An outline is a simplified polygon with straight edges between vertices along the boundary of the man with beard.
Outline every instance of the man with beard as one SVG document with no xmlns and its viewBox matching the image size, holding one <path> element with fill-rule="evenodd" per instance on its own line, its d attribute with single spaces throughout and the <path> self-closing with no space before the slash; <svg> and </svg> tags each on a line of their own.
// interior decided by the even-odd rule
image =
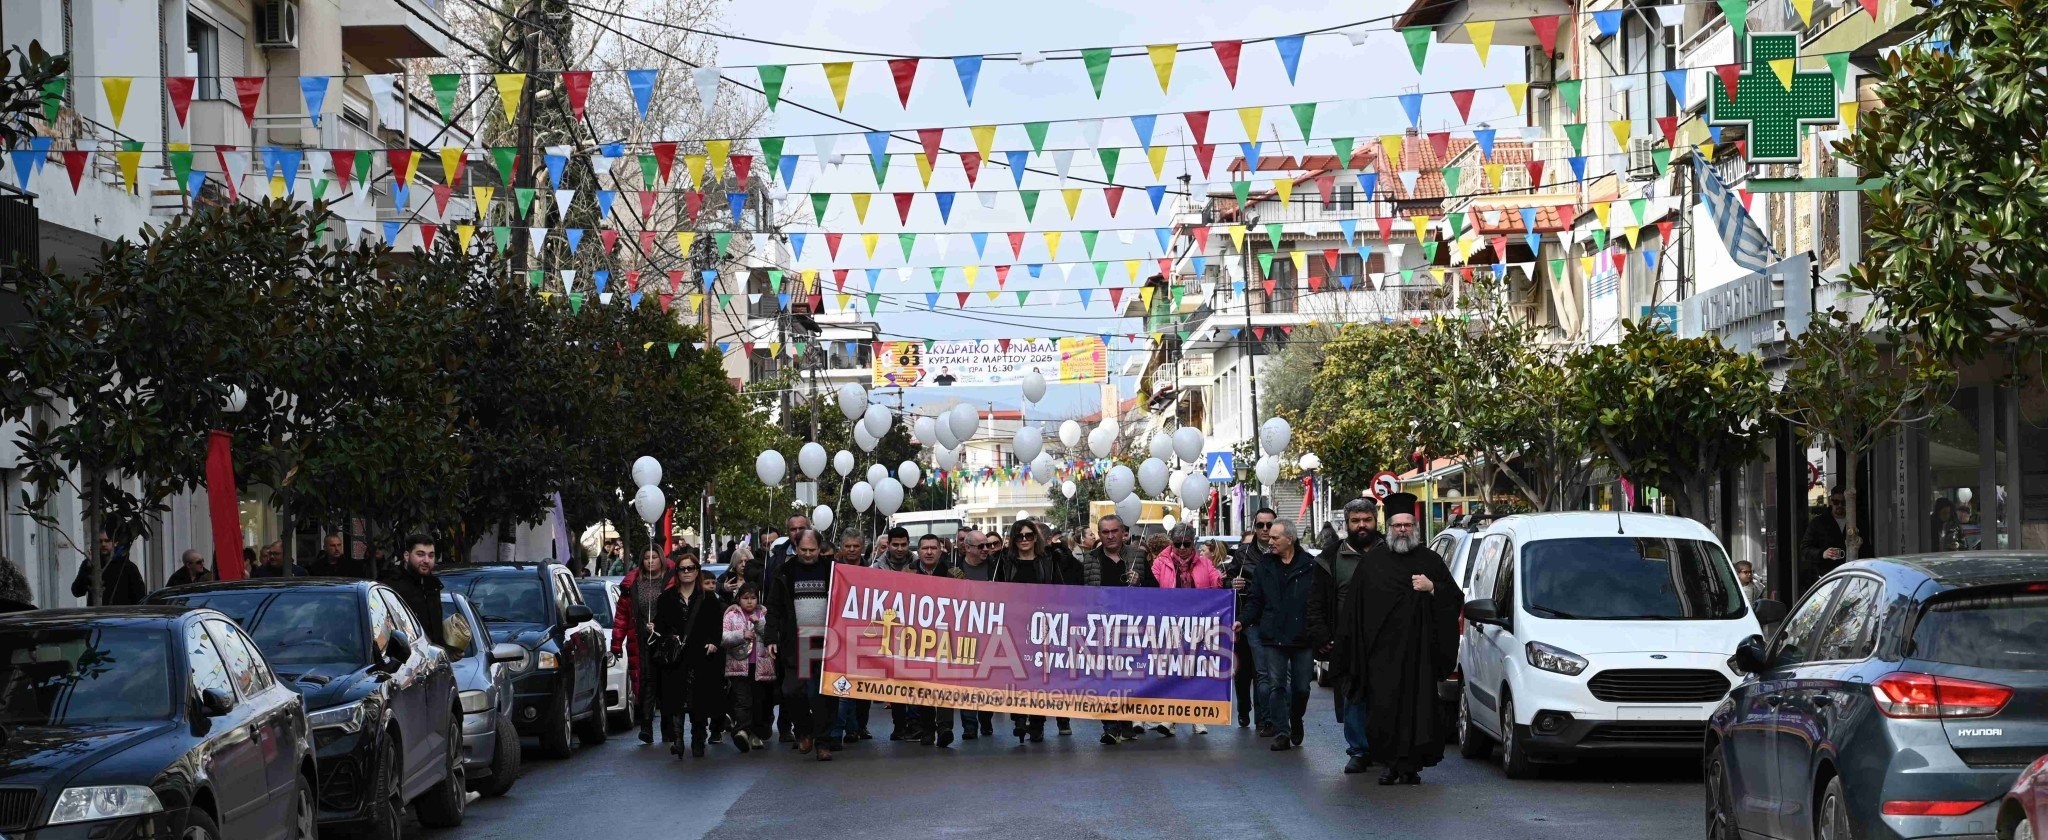
<svg viewBox="0 0 2048 840">
<path fill-rule="evenodd" d="M 1422 545 L 1414 513 L 1404 510 L 1389 517 L 1390 537 L 1364 554 L 1352 574 L 1349 598 L 1342 599 L 1332 659 L 1345 675 L 1337 694 L 1347 710 L 1362 705 L 1369 754 L 1352 756 L 1345 772 L 1362 772 L 1369 763 L 1384 763 L 1388 768 L 1378 781 L 1381 785 L 1420 784 L 1419 770 L 1440 763 L 1443 753 L 1442 722 L 1437 719 L 1436 684 L 1455 667 L 1459 616 L 1464 597 L 1440 556 Z"/>
<path fill-rule="evenodd" d="M 883 544 L 884 549 L 882 554 L 870 563 L 870 567 L 895 571 L 907 571 L 914 559 L 910 547 L 910 539 L 908 530 L 901 526 L 894 526 L 886 532 Z"/>
<path fill-rule="evenodd" d="M 1347 536 L 1328 540 L 1322 546 L 1317 562 L 1328 571 L 1331 584 L 1314 597 L 1326 626 L 1335 626 L 1335 617 L 1346 614 L 1345 607 L 1353 592 L 1352 584 L 1357 567 L 1370 550 L 1384 542 L 1385 538 L 1377 529 L 1378 503 L 1372 499 L 1362 497 L 1351 500 L 1343 508 Z M 1347 774 L 1365 771 L 1364 757 L 1367 753 L 1366 710 L 1365 705 L 1347 703 L 1345 692 L 1335 693 L 1334 709 L 1338 720 L 1342 724 L 1347 754 L 1352 758 L 1346 767 Z M 1330 653 L 1336 642 L 1331 641 L 1316 652 L 1317 657 L 1329 663 L 1334 678 L 1342 679 L 1344 662 L 1330 661 Z"/>
</svg>

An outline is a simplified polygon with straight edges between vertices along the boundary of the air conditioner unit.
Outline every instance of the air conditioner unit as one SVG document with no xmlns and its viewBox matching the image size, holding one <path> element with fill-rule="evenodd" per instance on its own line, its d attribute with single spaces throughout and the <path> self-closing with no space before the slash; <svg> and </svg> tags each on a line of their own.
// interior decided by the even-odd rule
<svg viewBox="0 0 2048 840">
<path fill-rule="evenodd" d="M 265 48 L 297 49 L 299 36 L 299 8 L 296 0 L 266 0 L 259 5 L 257 18 L 258 46 Z"/>
<path fill-rule="evenodd" d="M 1630 137 L 1627 144 L 1627 177 L 1633 181 L 1648 181 L 1657 179 L 1656 168 L 1653 153 L 1657 140 L 1650 137 Z"/>
</svg>

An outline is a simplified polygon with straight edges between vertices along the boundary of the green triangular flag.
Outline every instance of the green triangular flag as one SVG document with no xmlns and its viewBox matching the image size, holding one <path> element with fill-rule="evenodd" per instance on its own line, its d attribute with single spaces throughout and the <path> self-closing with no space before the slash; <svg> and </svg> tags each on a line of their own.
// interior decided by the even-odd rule
<svg viewBox="0 0 2048 840">
<path fill-rule="evenodd" d="M 1096 99 L 1101 99 L 1107 67 L 1113 51 L 1108 48 L 1093 48 L 1082 50 L 1082 54 Z"/>
<path fill-rule="evenodd" d="M 1309 139 L 1312 135 L 1312 128 L 1317 107 L 1315 102 L 1293 104 L 1291 108 L 1304 140 Z"/>
<path fill-rule="evenodd" d="M 1631 209 L 1635 225 L 1640 226 L 1648 224 L 1647 218 L 1648 212 L 1648 203 L 1647 199 L 1638 198 L 1631 200 Z"/>
<path fill-rule="evenodd" d="M 733 233 L 729 231 L 720 231 L 714 233 L 714 239 L 719 258 L 722 260 L 729 257 L 730 249 L 730 244 L 733 237 Z"/>
<path fill-rule="evenodd" d="M 779 167 L 779 162 L 784 145 L 784 137 L 764 137 L 759 140 L 763 158 L 764 171 L 768 174 L 768 178 L 772 180 Z"/>
<path fill-rule="evenodd" d="M 774 111 L 779 105 L 780 95 L 787 69 L 786 65 L 759 65 L 757 67 L 763 91 L 766 97 L 769 110 Z"/>
<path fill-rule="evenodd" d="M 1022 190 L 1019 194 L 1028 222 L 1033 219 L 1039 196 L 1039 190 Z"/>
<path fill-rule="evenodd" d="M 1583 144 L 1587 126 L 1583 123 L 1570 123 L 1563 126 L 1564 130 L 1576 156 L 1583 155 Z"/>
<path fill-rule="evenodd" d="M 1455 166 L 1447 166 L 1442 169 L 1447 194 L 1454 196 L 1458 194 L 1458 190 L 1462 177 L 1462 168 Z"/>
<path fill-rule="evenodd" d="M 905 260 L 907 263 L 911 258 L 917 234 L 907 232 L 898 234 L 899 244 Z"/>
<path fill-rule="evenodd" d="M 500 256 L 509 250 L 511 237 L 510 228 L 506 226 L 493 226 L 492 235 L 497 251 Z"/>
<path fill-rule="evenodd" d="M 1276 249 L 1279 248 L 1284 226 L 1280 223 L 1275 222 L 1265 224 L 1265 229 L 1269 242 L 1269 247 Z"/>
<path fill-rule="evenodd" d="M 1115 182 L 1120 149 L 1112 147 L 1106 147 L 1098 150 L 1098 154 L 1105 173 L 1105 180 Z"/>
<path fill-rule="evenodd" d="M 1034 153 L 1042 153 L 1049 123 L 1044 121 L 1026 123 L 1025 127 L 1033 149 Z"/>
<path fill-rule="evenodd" d="M 1569 79 L 1557 82 L 1557 91 L 1573 115 L 1577 115 L 1580 109 L 1581 90 L 1583 83 L 1580 79 Z"/>
<path fill-rule="evenodd" d="M 539 269 L 533 269 L 528 272 L 529 276 L 528 281 L 531 288 L 540 289 L 544 284 L 544 271 Z"/>
<path fill-rule="evenodd" d="M 881 154 L 870 157 L 871 164 L 877 187 L 879 190 L 884 184 L 887 172 L 889 153 L 885 152 Z"/>
<path fill-rule="evenodd" d="M 935 340 L 928 338 L 923 340 L 924 342 L 924 349 L 927 354 L 931 353 L 935 347 Z"/>
<path fill-rule="evenodd" d="M 1249 195 L 1250 185 L 1249 181 L 1243 180 L 1234 180 L 1231 185 L 1240 209 L 1249 203 Z"/>
<path fill-rule="evenodd" d="M 513 147 L 494 147 L 490 150 L 502 183 L 509 183 L 513 181 L 513 170 L 516 160 L 517 150 Z"/>
<path fill-rule="evenodd" d="M 357 182 L 367 184 L 370 180 L 370 172 L 373 165 L 374 155 L 372 151 L 367 149 L 357 150 L 354 163 L 354 176 Z"/>
<path fill-rule="evenodd" d="M 583 305 L 586 293 L 578 292 L 570 292 L 568 297 L 572 314 L 578 314 Z"/>
<path fill-rule="evenodd" d="M 680 344 L 677 342 L 667 342 L 667 348 L 672 358 L 676 356 L 678 352 Z"/>
<path fill-rule="evenodd" d="M 1549 266 L 1551 278 L 1555 281 L 1562 281 L 1566 279 L 1566 259 L 1553 259 L 1549 261 Z"/>
<path fill-rule="evenodd" d="M 655 155 L 648 153 L 638 154 L 638 160 L 643 180 L 643 190 L 655 190 L 658 176 L 658 161 Z"/>
<path fill-rule="evenodd" d="M 1027 290 L 1020 289 L 1015 292 L 1017 299 L 1017 306 L 1021 307 L 1025 305 L 1026 301 L 1030 292 Z"/>
<path fill-rule="evenodd" d="M 515 194 L 518 217 L 523 219 L 530 218 L 530 211 L 536 192 L 535 188 L 515 188 Z"/>
<path fill-rule="evenodd" d="M 772 269 L 768 271 L 772 293 L 781 294 L 784 276 L 782 270 Z"/>
<path fill-rule="evenodd" d="M 313 201 L 317 202 L 323 199 L 324 195 L 328 188 L 330 181 L 323 178 L 314 181 L 311 192 Z M 324 221 L 322 225 L 324 232 L 325 226 Z"/>
<path fill-rule="evenodd" d="M 814 213 L 814 220 L 819 224 L 823 224 L 823 218 L 826 213 L 831 195 L 830 193 L 811 193 L 811 200 Z"/>
<path fill-rule="evenodd" d="M 167 154 L 173 169 L 176 183 L 181 185 L 189 183 L 189 174 L 192 168 L 194 153 L 188 149 L 181 151 L 172 151 Z"/>
<path fill-rule="evenodd" d="M 1347 137 L 1342 138 L 1333 138 L 1331 142 L 1334 152 L 1338 158 L 1338 168 L 1349 168 L 1349 162 L 1352 156 L 1354 139 Z"/>
<path fill-rule="evenodd" d="M 941 290 L 947 269 L 942 266 L 934 266 L 929 269 L 935 291 Z"/>
<path fill-rule="evenodd" d="M 1591 232 L 1596 246 L 1596 250 L 1602 250 L 1606 248 L 1609 238 L 1609 234 L 1606 228 L 1596 226 Z"/>
<path fill-rule="evenodd" d="M 1446 215 L 1453 239 L 1461 236 L 1464 230 L 1465 212 L 1452 212 Z M 1444 174 L 1449 175 L 1456 169 L 1446 169 Z"/>
<path fill-rule="evenodd" d="M 1185 287 L 1180 285 L 1173 285 L 1170 289 L 1172 303 L 1176 311 L 1179 307 L 1185 294 Z"/>
<path fill-rule="evenodd" d="M 1404 285 L 1412 284 L 1414 277 L 1415 269 L 1410 268 L 1399 271 Z"/>
<path fill-rule="evenodd" d="M 792 343 L 797 357 L 802 358 L 805 354 L 808 342 L 803 341 L 793 341 Z"/>
<path fill-rule="evenodd" d="M 1272 265 L 1274 256 L 1272 252 L 1262 252 L 1257 255 L 1257 260 L 1261 270 L 1261 277 L 1270 277 L 1272 272 Z"/>
<path fill-rule="evenodd" d="M 1663 176 L 1669 169 L 1672 157 L 1672 150 L 1668 148 L 1659 148 L 1651 150 L 1657 176 Z"/>
<path fill-rule="evenodd" d="M 1747 16 L 1750 4 L 1749 0 L 1717 0 L 1719 6 L 1732 29 L 1735 41 L 1739 43 L 1747 43 Z"/>
<path fill-rule="evenodd" d="M 881 298 L 880 293 L 871 292 L 865 293 L 865 299 L 870 311 L 871 316 L 875 314 L 878 308 Z"/>
<path fill-rule="evenodd" d="M 1093 266 L 1095 271 L 1097 284 L 1100 286 L 1105 282 L 1108 265 L 1107 261 L 1094 261 Z"/>
<path fill-rule="evenodd" d="M 1094 255 L 1096 244 L 1099 237 L 1099 231 L 1093 230 L 1085 230 L 1080 232 L 1086 254 L 1092 259 Z"/>
<path fill-rule="evenodd" d="M 45 83 L 42 88 L 42 99 L 46 123 L 54 123 L 57 119 L 62 107 L 63 100 L 69 85 L 69 76 L 58 76 Z"/>
<path fill-rule="evenodd" d="M 1423 243 L 1423 250 L 1426 263 L 1434 263 L 1436 259 L 1439 243 L 1438 241 L 1432 240 Z"/>
<path fill-rule="evenodd" d="M 1418 73 L 1422 72 L 1432 33 L 1432 28 L 1427 26 L 1407 27 L 1401 30 L 1407 43 L 1411 58 Z"/>
<path fill-rule="evenodd" d="M 721 309 L 731 309 L 732 300 L 734 295 L 730 293 L 720 293 L 716 295 L 718 306 Z"/>
<path fill-rule="evenodd" d="M 1841 91 L 1845 84 L 1847 67 L 1849 56 L 1848 52 L 1828 52 L 1825 57 L 1834 81 L 1837 92 Z"/>
<path fill-rule="evenodd" d="M 1191 334 L 1188 330 L 1177 330 L 1177 336 L 1182 342 L 1186 342 Z"/>
<path fill-rule="evenodd" d="M 462 79 L 461 75 L 452 73 L 437 73 L 428 75 L 430 83 L 439 110 L 445 123 L 452 123 L 454 118 L 454 105 L 457 92 Z"/>
</svg>

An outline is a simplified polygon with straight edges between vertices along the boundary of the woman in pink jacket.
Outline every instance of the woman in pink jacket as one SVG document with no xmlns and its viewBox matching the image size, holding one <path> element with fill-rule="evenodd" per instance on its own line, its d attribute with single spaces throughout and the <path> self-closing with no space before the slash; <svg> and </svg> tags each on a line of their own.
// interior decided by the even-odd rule
<svg viewBox="0 0 2048 840">
<path fill-rule="evenodd" d="M 1170 532 L 1170 545 L 1155 556 L 1152 565 L 1152 572 L 1160 588 L 1218 589 L 1223 587 L 1222 575 L 1211 560 L 1196 545 L 1195 529 L 1187 524 L 1178 524 Z M 1151 726 L 1154 730 L 1169 736 L 1173 733 L 1172 726 L 1162 723 Z M 1207 734 L 1206 724 L 1194 724 L 1193 734 Z"/>
</svg>

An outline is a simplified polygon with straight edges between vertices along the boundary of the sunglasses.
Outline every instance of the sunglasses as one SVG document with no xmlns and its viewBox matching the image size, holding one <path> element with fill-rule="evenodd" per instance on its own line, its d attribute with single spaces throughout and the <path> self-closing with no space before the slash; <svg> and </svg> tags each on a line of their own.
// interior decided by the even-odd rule
<svg viewBox="0 0 2048 840">
<path fill-rule="evenodd" d="M 1274 523 L 1271 522 L 1254 522 L 1253 524 L 1255 529 L 1265 529 L 1269 527 Z"/>
<path fill-rule="evenodd" d="M 1035 541 L 1037 538 L 1037 534 L 1030 532 L 1020 532 L 1017 538 L 1020 541 Z"/>
<path fill-rule="evenodd" d="M 1003 543 L 999 540 L 991 540 L 981 544 L 981 548 L 993 550 L 1003 548 Z"/>
<path fill-rule="evenodd" d="M 693 573 L 699 571 L 699 567 L 694 565 L 683 565 L 676 568 L 677 573 L 682 573 L 686 572 Z"/>
</svg>

